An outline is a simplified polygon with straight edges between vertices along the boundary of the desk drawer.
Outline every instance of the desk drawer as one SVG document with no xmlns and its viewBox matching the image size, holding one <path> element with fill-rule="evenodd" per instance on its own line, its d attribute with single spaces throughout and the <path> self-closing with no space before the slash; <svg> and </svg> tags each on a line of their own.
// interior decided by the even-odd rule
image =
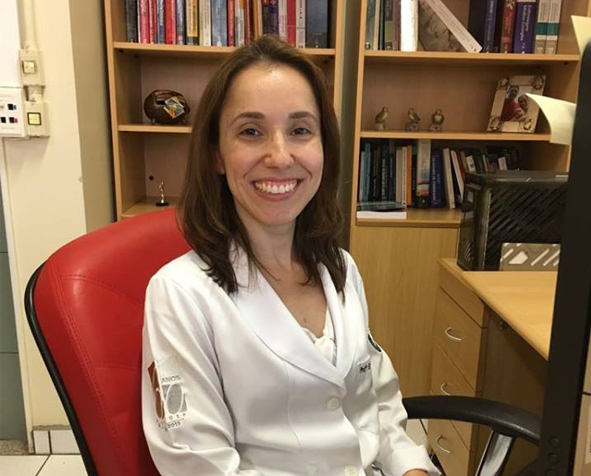
<svg viewBox="0 0 591 476">
<path fill-rule="evenodd" d="M 457 304 L 476 322 L 482 327 L 487 327 L 483 303 L 475 293 L 462 281 L 460 277 L 455 275 L 448 269 L 444 266 L 440 266 L 440 285 Z M 458 269 L 459 274 L 465 271 Z"/>
<path fill-rule="evenodd" d="M 479 396 L 466 380 L 458 369 L 447 356 L 438 343 L 434 342 L 433 351 L 432 373 L 431 384 L 431 393 L 435 395 L 445 395 L 468 396 L 470 397 Z M 452 423 L 466 446 L 470 449 L 472 445 L 473 432 L 475 428 L 472 424 L 464 422 L 453 421 Z"/>
<path fill-rule="evenodd" d="M 431 446 L 435 452 L 446 474 L 450 476 L 470 476 L 470 453 L 458 433 L 450 422 L 446 420 L 429 420 L 428 427 L 428 439 Z"/>
<path fill-rule="evenodd" d="M 434 331 L 435 340 L 439 343 L 447 355 L 459 369 L 471 387 L 477 391 L 481 391 L 482 382 L 478 375 L 481 364 L 481 357 L 484 353 L 483 342 L 487 331 L 478 326 L 440 287 L 437 294 L 435 314 Z"/>
</svg>

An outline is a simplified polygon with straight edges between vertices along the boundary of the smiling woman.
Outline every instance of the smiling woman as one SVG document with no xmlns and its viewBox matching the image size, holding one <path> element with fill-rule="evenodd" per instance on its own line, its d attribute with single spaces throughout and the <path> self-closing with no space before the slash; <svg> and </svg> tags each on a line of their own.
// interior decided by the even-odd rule
<svg viewBox="0 0 591 476">
<path fill-rule="evenodd" d="M 192 250 L 163 267 L 152 278 L 146 292 L 143 346 L 142 409 L 145 436 L 161 476 L 197 474 L 201 476 L 310 476 L 314 475 L 421 476 L 438 474 L 423 447 L 416 446 L 404 431 L 406 417 L 397 377 L 389 359 L 369 335 L 367 306 L 362 281 L 353 259 L 336 244 L 342 220 L 336 201 L 339 155 L 337 123 L 323 75 L 309 58 L 275 38 L 265 36 L 233 53 L 208 84 L 197 111 L 179 219 Z"/>
</svg>

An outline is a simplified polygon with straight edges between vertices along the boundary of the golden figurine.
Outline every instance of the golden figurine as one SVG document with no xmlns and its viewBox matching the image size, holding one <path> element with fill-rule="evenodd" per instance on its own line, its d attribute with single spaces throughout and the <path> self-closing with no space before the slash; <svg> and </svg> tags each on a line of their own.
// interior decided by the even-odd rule
<svg viewBox="0 0 591 476">
<path fill-rule="evenodd" d="M 160 196 L 159 200 L 154 204 L 158 207 L 162 207 L 169 206 L 169 201 L 168 203 L 165 199 L 165 194 L 164 196 L 165 186 L 164 181 L 161 181 L 159 185 Z"/>
</svg>

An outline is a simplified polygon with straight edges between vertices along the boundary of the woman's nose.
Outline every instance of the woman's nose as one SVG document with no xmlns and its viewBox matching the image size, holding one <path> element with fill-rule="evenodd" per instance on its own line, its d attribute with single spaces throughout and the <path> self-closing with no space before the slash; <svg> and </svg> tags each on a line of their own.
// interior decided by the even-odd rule
<svg viewBox="0 0 591 476">
<path fill-rule="evenodd" d="M 292 165 L 293 161 L 288 141 L 282 133 L 278 132 L 272 136 L 269 142 L 269 149 L 266 158 L 266 165 L 270 167 L 278 167 L 283 168 Z"/>
</svg>

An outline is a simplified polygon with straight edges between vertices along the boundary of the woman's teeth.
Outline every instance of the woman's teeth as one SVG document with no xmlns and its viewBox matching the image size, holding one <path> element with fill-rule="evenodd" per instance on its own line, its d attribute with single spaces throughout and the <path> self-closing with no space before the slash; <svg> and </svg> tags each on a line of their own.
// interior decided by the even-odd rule
<svg viewBox="0 0 591 476">
<path fill-rule="evenodd" d="M 279 185 L 267 182 L 255 182 L 255 187 L 260 191 L 271 194 L 281 194 L 290 192 L 294 189 L 297 184 L 297 180 L 287 183 L 281 184 Z"/>
</svg>

